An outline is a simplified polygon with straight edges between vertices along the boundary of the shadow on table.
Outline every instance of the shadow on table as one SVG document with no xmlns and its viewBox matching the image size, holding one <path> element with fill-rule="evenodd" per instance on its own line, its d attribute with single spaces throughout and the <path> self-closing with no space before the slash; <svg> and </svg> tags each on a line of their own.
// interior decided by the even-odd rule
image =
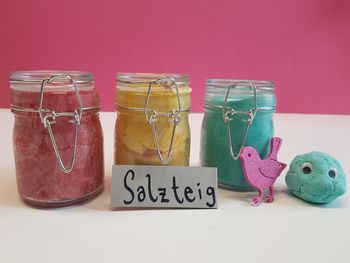
<svg viewBox="0 0 350 263">
<path fill-rule="evenodd" d="M 85 208 L 90 209 L 102 211 L 110 211 L 112 210 L 110 206 L 111 190 L 111 174 L 105 174 L 104 184 L 104 188 L 101 194 L 100 194 L 95 198 L 91 200 L 86 201 L 83 205 Z"/>
<path fill-rule="evenodd" d="M 286 190 L 285 193 L 287 197 L 293 200 L 293 202 L 288 202 L 288 206 L 293 206 L 290 204 L 294 204 L 294 206 L 301 206 L 313 208 L 336 209 L 338 209 L 345 208 L 347 205 L 342 200 L 343 198 L 341 197 L 328 204 L 318 204 L 305 201 L 298 198 L 293 195 L 290 191 Z"/>
<path fill-rule="evenodd" d="M 273 205 L 275 207 L 289 207 L 292 209 L 297 207 L 299 208 L 320 209 L 344 209 L 349 205 L 345 201 L 346 198 L 344 196 L 337 199 L 333 202 L 329 204 L 316 204 L 304 201 L 298 198 L 291 194 L 287 187 L 276 187 L 274 191 L 275 195 L 275 201 L 270 204 L 262 202 L 259 206 L 269 205 Z M 224 188 L 220 188 L 219 191 L 220 195 L 219 206 L 220 208 L 220 204 L 231 202 L 238 202 L 239 205 L 247 206 L 251 206 L 251 199 L 257 195 L 257 191 L 243 192 L 228 190 Z"/>
</svg>

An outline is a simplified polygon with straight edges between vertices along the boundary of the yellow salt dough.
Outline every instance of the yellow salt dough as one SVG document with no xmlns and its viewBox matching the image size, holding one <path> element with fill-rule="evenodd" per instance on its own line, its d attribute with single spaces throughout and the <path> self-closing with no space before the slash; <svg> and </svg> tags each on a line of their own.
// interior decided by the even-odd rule
<svg viewBox="0 0 350 263">
<path fill-rule="evenodd" d="M 141 117 L 142 118 L 120 118 L 117 129 L 118 134 L 121 138 L 122 142 L 126 145 L 126 147 L 135 152 L 141 154 L 147 150 L 157 150 L 153 138 L 152 127 L 145 119 Z M 161 152 L 167 152 L 169 148 L 173 130 L 173 122 L 171 122 L 165 117 L 159 117 L 159 120 L 155 123 L 156 127 L 156 133 L 158 138 L 159 148 Z M 180 148 L 183 144 L 188 134 L 185 130 L 185 125 L 180 122 L 180 123 L 176 128 L 173 144 L 173 149 Z"/>
</svg>

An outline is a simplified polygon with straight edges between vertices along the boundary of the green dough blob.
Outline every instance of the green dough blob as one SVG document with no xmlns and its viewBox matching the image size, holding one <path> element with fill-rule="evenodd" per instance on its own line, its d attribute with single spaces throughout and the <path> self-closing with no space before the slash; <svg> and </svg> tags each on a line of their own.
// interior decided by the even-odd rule
<svg viewBox="0 0 350 263">
<path fill-rule="evenodd" d="M 227 125 L 223 119 L 222 109 L 206 107 L 202 125 L 201 140 L 201 165 L 208 167 L 217 167 L 218 171 L 218 180 L 220 185 L 239 190 L 253 190 L 252 186 L 245 180 L 242 169 L 240 160 L 232 160 L 227 138 Z M 257 108 L 270 108 L 258 110 L 252 124 L 249 129 L 245 145 L 254 147 L 258 152 L 261 158 L 265 158 L 269 152 L 270 144 L 270 140 L 274 134 L 273 118 L 274 108 L 276 101 L 275 97 L 273 93 L 265 94 L 262 92 L 257 92 Z M 230 123 L 231 131 L 231 138 L 234 152 L 236 155 L 239 151 L 247 122 L 248 115 L 236 114 Z M 233 108 L 240 111 L 247 111 L 253 108 L 253 96 L 250 94 L 239 94 L 229 99 L 225 107 Z M 224 101 L 224 96 L 214 96 L 206 102 L 215 105 L 223 105 Z"/>
<path fill-rule="evenodd" d="M 287 173 L 285 180 L 288 187 L 292 194 L 299 198 L 312 203 L 324 204 L 332 202 L 338 197 L 342 195 L 346 192 L 346 177 L 342 168 L 338 161 L 326 153 L 318 152 L 305 153 L 307 154 L 298 155 L 294 158 Z"/>
</svg>

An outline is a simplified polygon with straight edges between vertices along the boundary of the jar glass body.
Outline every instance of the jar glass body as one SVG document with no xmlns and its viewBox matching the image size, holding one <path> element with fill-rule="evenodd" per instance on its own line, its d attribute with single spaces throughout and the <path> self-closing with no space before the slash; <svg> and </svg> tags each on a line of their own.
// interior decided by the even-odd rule
<svg viewBox="0 0 350 263">
<path fill-rule="evenodd" d="M 202 124 L 200 157 L 202 166 L 217 167 L 218 171 L 218 181 L 220 186 L 237 190 L 253 190 L 252 186 L 245 180 L 240 159 L 236 160 L 231 156 L 230 147 L 232 147 L 232 151 L 236 157 L 239 152 L 244 139 L 245 132 L 248 124 L 247 136 L 243 146 L 252 146 L 257 150 L 261 158 L 265 158 L 269 152 L 270 141 L 274 134 L 273 115 L 276 104 L 276 99 L 272 82 L 262 81 L 215 80 L 208 80 L 206 85 L 205 112 Z M 248 125 L 249 115 L 241 114 L 254 109 L 254 93 L 248 83 L 252 83 L 256 89 L 256 101 L 257 110 L 255 116 L 252 120 L 251 125 Z M 225 123 L 223 109 L 233 109 L 236 113 L 230 116 L 230 120 Z M 230 90 L 225 105 L 225 98 L 227 94 L 228 88 L 238 82 L 241 83 Z M 228 140 L 228 136 L 231 136 L 231 141 Z"/>
<path fill-rule="evenodd" d="M 160 74 L 117 74 L 116 105 L 117 117 L 115 125 L 115 164 L 144 165 L 164 165 L 185 166 L 189 166 L 190 142 L 190 132 L 188 116 L 190 108 L 190 94 L 191 90 L 188 85 L 187 77 L 182 75 Z M 155 83 L 158 79 L 173 80 L 176 82 L 177 92 L 174 83 L 169 86 L 164 85 L 161 82 Z M 181 111 L 178 112 L 180 121 L 175 124 L 170 112 L 179 110 L 179 103 Z M 154 82 L 150 89 L 150 85 L 153 80 Z M 161 158 L 166 162 L 162 162 Z M 153 119 L 152 114 L 155 114 Z"/>
<path fill-rule="evenodd" d="M 21 198 L 27 203 L 38 206 L 55 207 L 73 204 L 87 199 L 99 193 L 103 188 L 104 169 L 103 150 L 103 135 L 99 117 L 99 99 L 93 84 L 93 79 L 88 78 L 80 83 L 79 78 L 84 79 L 81 72 L 60 72 L 34 71 L 32 72 L 16 72 L 11 75 L 10 83 L 12 91 L 11 106 L 15 119 L 13 133 L 13 143 L 18 191 Z M 79 124 L 75 122 L 76 115 L 69 116 L 79 108 L 76 91 L 72 88 L 72 83 L 64 78 L 55 80 L 51 83 L 47 83 L 43 92 L 42 106 L 44 110 L 43 115 L 50 123 L 54 141 L 50 138 L 49 129 L 44 124 L 39 114 L 41 91 L 41 81 L 58 75 L 63 76 L 70 76 L 72 80 L 77 79 L 76 84 L 83 109 Z M 68 167 L 73 159 L 74 163 L 70 172 L 64 172 L 58 163 L 60 158 L 64 167 Z M 54 142 L 57 147 L 58 158 L 54 149 Z M 55 112 L 56 116 L 52 118 L 52 112 Z M 74 148 L 77 152 L 74 157 Z M 59 116 L 62 113 L 70 113 Z"/>
</svg>

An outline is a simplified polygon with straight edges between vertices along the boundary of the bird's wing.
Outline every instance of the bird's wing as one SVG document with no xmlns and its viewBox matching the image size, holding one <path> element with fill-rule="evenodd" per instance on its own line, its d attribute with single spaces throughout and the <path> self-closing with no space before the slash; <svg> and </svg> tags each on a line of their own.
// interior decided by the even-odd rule
<svg viewBox="0 0 350 263">
<path fill-rule="evenodd" d="M 265 159 L 260 163 L 259 170 L 262 175 L 263 176 L 267 178 L 274 179 L 279 176 L 284 167 L 278 162 L 274 160 L 269 159 Z"/>
</svg>

